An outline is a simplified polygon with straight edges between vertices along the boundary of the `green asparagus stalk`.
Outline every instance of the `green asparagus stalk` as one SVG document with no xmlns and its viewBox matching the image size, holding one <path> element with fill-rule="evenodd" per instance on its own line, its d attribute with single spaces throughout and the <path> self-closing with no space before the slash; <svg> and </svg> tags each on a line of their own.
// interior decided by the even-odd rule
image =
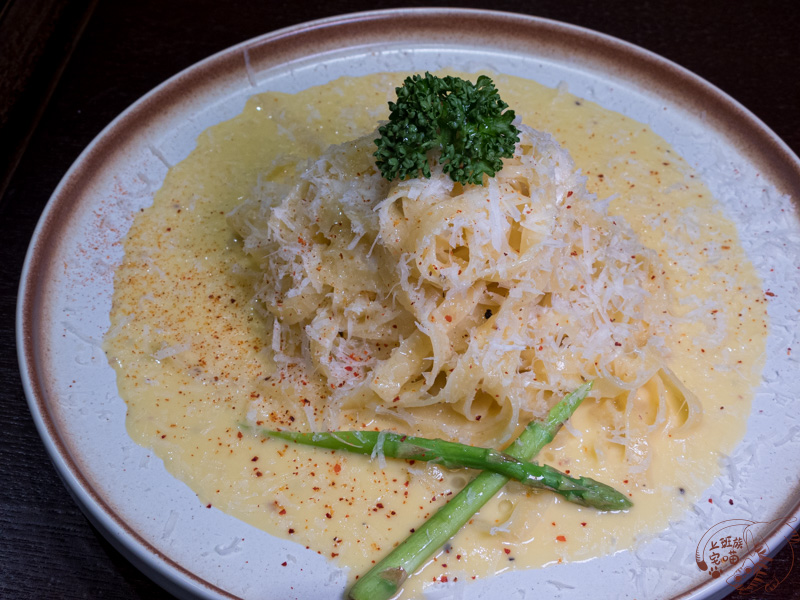
<svg viewBox="0 0 800 600">
<path fill-rule="evenodd" d="M 403 582 L 421 566 L 436 550 L 442 546 L 469 521 L 478 510 L 508 482 L 508 477 L 496 473 L 482 472 L 404 541 L 375 566 L 353 586 L 349 593 L 350 600 L 387 600 L 398 592 Z M 591 387 L 591 381 L 564 398 L 551 410 L 544 423 L 530 423 L 519 437 L 507 448 L 506 453 L 514 458 L 527 461 L 537 454 L 542 448 L 552 440 L 564 421 L 568 419 L 586 396 Z"/>
<path fill-rule="evenodd" d="M 470 468 L 498 473 L 530 487 L 550 490 L 577 504 L 604 510 L 621 510 L 629 508 L 632 504 L 625 496 L 613 488 L 587 477 L 573 478 L 550 466 L 521 461 L 497 450 L 466 445 L 443 440 L 414 437 L 388 432 L 347 431 L 323 433 L 302 433 L 259 429 L 258 434 L 311 446 L 371 455 L 380 454 L 392 458 L 436 462 L 448 468 Z"/>
</svg>

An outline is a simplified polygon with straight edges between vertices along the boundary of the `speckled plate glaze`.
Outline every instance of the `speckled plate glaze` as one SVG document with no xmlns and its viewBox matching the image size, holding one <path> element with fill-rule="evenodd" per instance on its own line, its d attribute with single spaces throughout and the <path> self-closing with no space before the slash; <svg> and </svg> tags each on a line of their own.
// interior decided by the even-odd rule
<svg viewBox="0 0 800 600">
<path fill-rule="evenodd" d="M 185 598 L 342 598 L 346 577 L 332 562 L 295 544 L 274 538 L 214 509 L 206 509 L 186 486 L 168 474 L 160 460 L 130 440 L 125 429 L 125 407 L 99 343 L 108 326 L 114 266 L 122 260 L 122 242 L 136 211 L 150 204 L 169 167 L 186 158 L 203 129 L 239 114 L 250 94 L 270 90 L 293 92 L 340 76 L 382 71 L 435 69 L 446 65 L 466 72 L 482 68 L 532 78 L 552 87 L 564 81 L 572 92 L 646 123 L 670 142 L 703 176 L 739 228 L 743 243 L 763 279 L 769 302 L 771 328 L 763 384 L 757 392 L 747 434 L 706 496 L 736 497 L 736 506 L 702 501 L 662 534 L 641 543 L 637 548 L 595 560 L 507 574 L 470 584 L 450 584 L 430 588 L 429 598 L 615 597 L 620 598 L 720 598 L 732 591 L 724 576 L 713 580 L 694 562 L 697 542 L 709 527 L 726 519 L 743 518 L 768 523 L 759 531 L 771 553 L 786 539 L 786 521 L 796 525 L 800 512 L 800 421 L 792 406 L 800 353 L 798 314 L 791 303 L 800 295 L 800 221 L 796 199 L 800 197 L 800 160 L 752 114 L 705 81 L 654 54 L 607 36 L 556 22 L 505 13 L 447 9 L 422 9 L 361 13 L 314 22 L 274 32 L 222 52 L 182 72 L 143 97 L 106 128 L 80 156 L 55 191 L 36 229 L 25 264 L 18 306 L 18 335 L 21 369 L 30 407 L 44 442 L 70 492 L 94 524 L 142 570 L 172 592 Z"/>
</svg>

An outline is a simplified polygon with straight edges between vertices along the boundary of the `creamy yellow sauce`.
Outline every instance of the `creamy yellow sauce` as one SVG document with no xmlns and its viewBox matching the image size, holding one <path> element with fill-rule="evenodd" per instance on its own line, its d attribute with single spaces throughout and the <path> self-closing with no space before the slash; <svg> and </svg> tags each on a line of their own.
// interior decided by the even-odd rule
<svg viewBox="0 0 800 600">
<path fill-rule="evenodd" d="M 105 342 L 110 362 L 117 371 L 120 394 L 128 404 L 127 429 L 136 443 L 153 448 L 169 470 L 194 490 L 201 500 L 275 535 L 293 540 L 351 568 L 351 578 L 365 571 L 464 485 L 470 474 L 441 471 L 440 467 L 388 460 L 385 469 L 367 457 L 286 445 L 241 434 L 238 428 L 252 399 L 267 399 L 269 407 L 282 406 L 285 420 L 303 422 L 303 405 L 318 402 L 312 382 L 276 383 L 263 319 L 252 301 L 248 262 L 224 217 L 264 178 L 281 179 L 297 160 L 317 156 L 326 146 L 367 134 L 388 111 L 386 105 L 404 76 L 383 74 L 340 80 L 293 95 L 266 93 L 250 98 L 242 114 L 203 132 L 190 156 L 170 170 L 151 207 L 139 213 L 126 240 L 124 261 L 117 271 L 110 332 Z M 596 456 L 591 441 L 603 431 L 603 403 L 587 402 L 571 420 L 583 434 L 580 440 L 564 429 L 538 459 L 574 474 L 594 477 L 628 493 L 635 507 L 623 513 L 602 513 L 562 501 L 559 497 L 510 484 L 405 586 L 404 597 L 415 597 L 432 581 L 470 580 L 511 569 L 539 567 L 556 562 L 587 559 L 632 546 L 638 534 L 662 531 L 671 519 L 696 501 L 719 472 L 718 459 L 741 439 L 762 364 L 768 322 L 759 279 L 739 244 L 734 225 L 721 214 L 717 202 L 683 159 L 645 125 L 570 94 L 510 76 L 494 76 L 502 96 L 529 126 L 551 132 L 569 151 L 588 180 L 588 189 L 602 197 L 615 195 L 609 211 L 626 219 L 646 246 L 658 250 L 675 300 L 673 311 L 688 318 L 678 323 L 667 342 L 671 352 L 669 366 L 702 401 L 704 413 L 700 424 L 684 438 L 657 431 L 647 438 L 653 462 L 645 473 L 630 476 L 621 455 Z"/>
</svg>

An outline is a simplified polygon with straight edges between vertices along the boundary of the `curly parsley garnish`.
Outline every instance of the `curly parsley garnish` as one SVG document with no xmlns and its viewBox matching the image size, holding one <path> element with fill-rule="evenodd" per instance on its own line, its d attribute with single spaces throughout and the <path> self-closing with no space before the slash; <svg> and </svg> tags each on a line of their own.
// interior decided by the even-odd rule
<svg viewBox="0 0 800 600">
<path fill-rule="evenodd" d="M 378 150 L 373 154 L 383 176 L 389 180 L 431 176 L 428 151 L 441 149 L 440 162 L 453 181 L 465 184 L 481 184 L 485 174 L 491 177 L 502 168 L 502 159 L 512 157 L 519 132 L 512 122 L 516 115 L 500 97 L 491 79 L 481 74 L 475 83 L 451 76 L 441 78 L 426 72 L 424 76 L 416 75 L 406 78 L 402 87 L 396 88 L 397 102 L 389 102 L 390 113 L 389 122 L 379 128 L 380 138 L 375 140 Z"/>
</svg>

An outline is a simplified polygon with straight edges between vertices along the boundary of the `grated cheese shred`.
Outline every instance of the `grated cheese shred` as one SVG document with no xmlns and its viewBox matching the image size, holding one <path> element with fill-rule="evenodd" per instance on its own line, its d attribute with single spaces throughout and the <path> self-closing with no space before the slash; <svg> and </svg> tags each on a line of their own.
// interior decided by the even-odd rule
<svg viewBox="0 0 800 600">
<path fill-rule="evenodd" d="M 665 338 L 675 320 L 658 255 L 642 245 L 620 216 L 608 217 L 608 200 L 599 200 L 586 190 L 585 180 L 568 154 L 551 136 L 521 125 L 520 143 L 502 171 L 479 186 L 454 184 L 435 164 L 431 178 L 386 182 L 372 161 L 374 134 L 330 148 L 290 185 L 261 181 L 256 194 L 228 216 L 260 270 L 254 296 L 273 321 L 271 347 L 279 369 L 293 364 L 325 384 L 327 410 L 312 430 L 351 428 L 375 415 L 392 415 L 397 423 L 412 430 L 417 420 L 437 415 L 443 436 L 470 443 L 504 444 L 533 418 L 544 416 L 554 402 L 586 380 L 594 379 L 593 401 L 607 403 L 609 442 L 623 445 L 631 473 L 646 470 L 649 462 L 646 434 L 670 426 L 676 435 L 689 430 L 701 417 L 700 403 L 667 367 Z M 642 426 L 640 415 L 653 413 L 651 421 Z M 679 396 L 678 403 L 668 401 L 668 394 Z"/>
</svg>

